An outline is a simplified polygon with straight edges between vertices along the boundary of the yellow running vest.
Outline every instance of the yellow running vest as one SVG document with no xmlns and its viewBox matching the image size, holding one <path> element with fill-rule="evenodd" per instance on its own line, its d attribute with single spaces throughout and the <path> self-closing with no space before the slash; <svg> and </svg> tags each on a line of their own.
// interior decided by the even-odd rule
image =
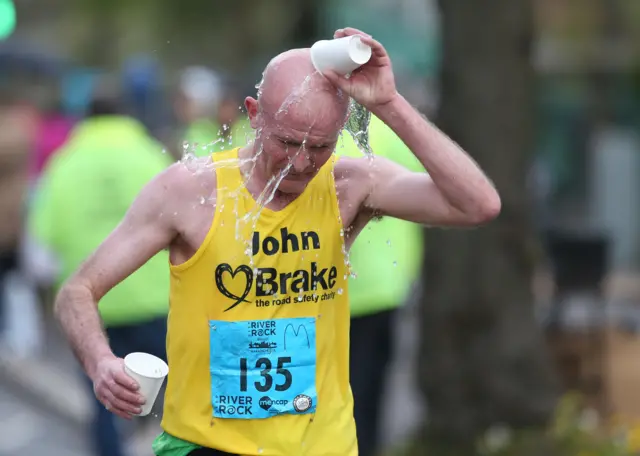
<svg viewBox="0 0 640 456">
<path fill-rule="evenodd" d="M 343 252 L 343 234 L 333 176 L 333 160 L 329 160 L 297 199 L 279 212 L 259 207 L 245 187 L 238 167 L 217 168 L 217 207 L 210 231 L 198 251 L 185 263 L 171 267 L 171 285 L 167 343 L 170 372 L 168 380 L 162 426 L 168 434 L 202 446 L 240 455 L 287 456 L 357 456 L 357 448 L 352 395 L 349 383 L 349 344 L 348 269 Z M 235 150 L 214 154 L 213 161 L 234 160 L 239 152 Z"/>
</svg>

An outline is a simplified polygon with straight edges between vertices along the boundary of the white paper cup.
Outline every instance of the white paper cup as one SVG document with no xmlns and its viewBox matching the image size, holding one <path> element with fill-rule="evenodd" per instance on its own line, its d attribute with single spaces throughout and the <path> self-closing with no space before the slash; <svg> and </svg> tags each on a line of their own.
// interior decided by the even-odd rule
<svg viewBox="0 0 640 456">
<path fill-rule="evenodd" d="M 345 75 L 353 71 L 368 62 L 372 55 L 372 51 L 370 47 L 362 42 L 359 36 L 355 35 L 337 39 L 317 41 L 311 48 L 311 59 L 314 66 L 318 71 L 322 73 L 327 70 L 332 70 L 341 75 Z"/>
<path fill-rule="evenodd" d="M 142 412 L 137 416 L 145 416 L 149 414 L 156 399 L 159 391 L 169 370 L 167 365 L 162 359 L 147 353 L 136 352 L 128 354 L 124 359 L 125 372 L 139 383 L 140 388 L 138 392 L 146 401 L 142 408 Z"/>
</svg>

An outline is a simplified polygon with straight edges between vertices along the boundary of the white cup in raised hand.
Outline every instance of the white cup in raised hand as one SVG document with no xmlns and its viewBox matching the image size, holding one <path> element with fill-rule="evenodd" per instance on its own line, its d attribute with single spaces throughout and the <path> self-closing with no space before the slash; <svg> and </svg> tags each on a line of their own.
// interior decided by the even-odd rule
<svg viewBox="0 0 640 456">
<path fill-rule="evenodd" d="M 331 70 L 340 75 L 345 75 L 355 70 L 369 61 L 372 54 L 371 48 L 363 42 L 357 34 L 350 36 L 329 40 L 322 40 L 315 43 L 311 48 L 311 59 L 314 66 L 321 74 L 327 70 Z"/>
</svg>

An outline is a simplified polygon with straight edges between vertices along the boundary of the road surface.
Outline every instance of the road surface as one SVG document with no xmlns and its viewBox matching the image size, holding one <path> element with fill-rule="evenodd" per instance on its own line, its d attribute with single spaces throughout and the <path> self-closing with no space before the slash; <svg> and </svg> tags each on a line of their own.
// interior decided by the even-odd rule
<svg viewBox="0 0 640 456">
<path fill-rule="evenodd" d="M 26 398 L 23 393 L 0 381 L 0 456 L 39 455 L 60 456 L 91 456 L 85 437 L 85 430 L 47 412 Z"/>
</svg>

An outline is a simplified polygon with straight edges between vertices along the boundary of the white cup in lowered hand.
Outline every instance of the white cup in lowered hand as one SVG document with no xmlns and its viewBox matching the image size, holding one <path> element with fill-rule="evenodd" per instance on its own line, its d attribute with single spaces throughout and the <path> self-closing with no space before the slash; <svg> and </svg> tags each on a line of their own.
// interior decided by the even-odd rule
<svg viewBox="0 0 640 456">
<path fill-rule="evenodd" d="M 136 352 L 128 354 L 124 359 L 125 372 L 139 383 L 139 393 L 145 400 L 145 404 L 141 407 L 143 411 L 137 416 L 147 416 L 150 412 L 165 378 L 168 374 L 168 366 L 162 359 L 147 353 Z"/>
<path fill-rule="evenodd" d="M 322 73 L 327 70 L 331 70 L 341 75 L 345 75 L 355 70 L 369 61 L 372 54 L 371 47 L 362 42 L 358 35 L 353 35 L 345 37 L 331 40 L 324 40 L 316 42 L 311 48 L 311 59 L 314 66 L 318 71 Z"/>
</svg>

